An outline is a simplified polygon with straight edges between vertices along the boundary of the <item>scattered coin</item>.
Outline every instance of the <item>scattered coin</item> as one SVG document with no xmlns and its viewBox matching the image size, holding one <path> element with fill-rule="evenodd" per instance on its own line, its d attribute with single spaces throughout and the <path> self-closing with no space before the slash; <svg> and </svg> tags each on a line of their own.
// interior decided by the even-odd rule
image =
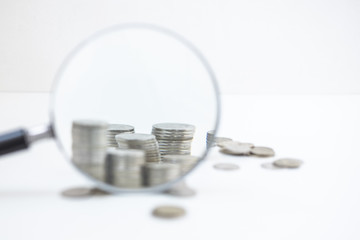
<svg viewBox="0 0 360 240">
<path fill-rule="evenodd" d="M 182 207 L 166 205 L 164 206 L 160 206 L 155 208 L 152 212 L 153 216 L 161 218 L 172 219 L 181 217 L 185 215 L 186 213 L 185 209 L 182 208 Z"/>
<path fill-rule="evenodd" d="M 250 143 L 246 143 L 235 141 L 231 141 L 235 144 L 236 144 L 244 146 L 249 146 L 247 147 L 253 148 L 254 146 L 254 144 Z M 224 141 L 226 142 L 221 142 L 217 143 L 217 147 L 218 146 L 221 148 L 229 144 L 229 142 Z"/>
<path fill-rule="evenodd" d="M 260 157 L 271 157 L 275 155 L 275 153 L 273 149 L 266 147 L 252 147 L 250 153 Z"/>
<path fill-rule="evenodd" d="M 242 144 L 238 142 L 230 141 L 232 142 L 224 142 L 220 145 L 222 146 L 220 150 L 220 152 L 227 154 L 234 155 L 250 155 L 251 147 L 250 145 Z"/>
<path fill-rule="evenodd" d="M 273 162 L 274 165 L 281 168 L 298 168 L 302 165 L 303 161 L 297 159 L 289 158 L 281 158 L 283 159 L 279 159 Z"/>
<path fill-rule="evenodd" d="M 215 137 L 214 132 L 214 130 L 212 130 L 207 132 L 206 142 L 207 148 L 218 146 L 222 143 L 225 142 L 234 141 L 230 138 L 222 137 Z"/>
<path fill-rule="evenodd" d="M 239 169 L 239 166 L 235 164 L 229 163 L 217 163 L 219 164 L 215 164 L 213 167 L 218 170 L 221 170 L 230 171 Z"/>
<path fill-rule="evenodd" d="M 234 141 L 230 138 L 222 137 L 215 137 L 214 142 L 216 146 L 220 146 L 218 145 L 226 142 L 230 142 Z"/>
<path fill-rule="evenodd" d="M 94 196 L 103 196 L 110 195 L 112 194 L 101 189 L 95 187 L 91 189 L 91 194 Z"/>
<path fill-rule="evenodd" d="M 261 164 L 261 167 L 265 169 L 273 170 L 277 170 L 282 169 L 284 168 L 277 167 L 277 166 L 272 163 L 274 162 L 269 162 Z"/>
<path fill-rule="evenodd" d="M 63 197 L 75 198 L 88 197 L 92 196 L 92 190 L 91 188 L 83 187 L 76 187 L 74 188 L 73 188 L 65 190 L 61 193 Z"/>
</svg>

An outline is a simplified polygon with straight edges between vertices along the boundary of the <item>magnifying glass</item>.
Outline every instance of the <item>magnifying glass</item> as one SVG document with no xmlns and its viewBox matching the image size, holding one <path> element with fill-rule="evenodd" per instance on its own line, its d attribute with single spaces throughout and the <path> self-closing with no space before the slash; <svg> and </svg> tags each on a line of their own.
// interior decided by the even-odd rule
<svg viewBox="0 0 360 240">
<path fill-rule="evenodd" d="M 56 76 L 52 91 L 50 109 L 50 124 L 39 128 L 17 130 L 0 136 L 0 155 L 27 148 L 35 141 L 49 137 L 54 138 L 65 157 L 82 174 L 93 181 L 102 189 L 113 193 L 128 192 L 162 191 L 179 181 L 203 160 L 208 152 L 206 145 L 206 133 L 210 130 L 216 131 L 219 121 L 220 100 L 215 76 L 209 64 L 201 53 L 188 41 L 174 32 L 152 25 L 127 24 L 114 27 L 100 31 L 79 44 L 64 61 Z"/>
</svg>

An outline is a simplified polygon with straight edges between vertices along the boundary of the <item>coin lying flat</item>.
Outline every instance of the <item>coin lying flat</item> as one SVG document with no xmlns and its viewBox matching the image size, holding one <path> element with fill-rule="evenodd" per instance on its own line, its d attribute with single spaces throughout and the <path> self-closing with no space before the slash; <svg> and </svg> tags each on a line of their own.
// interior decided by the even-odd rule
<svg viewBox="0 0 360 240">
<path fill-rule="evenodd" d="M 91 189 L 91 194 L 94 196 L 103 196 L 110 195 L 112 194 L 101 189 L 95 187 Z"/>
<path fill-rule="evenodd" d="M 219 164 L 215 164 L 213 167 L 218 170 L 223 170 L 227 171 L 238 170 L 239 168 L 239 166 L 235 164 L 229 163 L 217 163 Z"/>
<path fill-rule="evenodd" d="M 215 137 L 214 140 L 216 146 L 220 146 L 218 145 L 221 144 L 225 142 L 229 142 L 234 141 L 230 138 L 222 137 Z"/>
<path fill-rule="evenodd" d="M 268 162 L 266 163 L 261 164 L 261 167 L 265 169 L 271 170 L 275 170 L 284 169 L 273 164 L 273 162 Z"/>
<path fill-rule="evenodd" d="M 244 145 L 240 143 L 231 141 L 232 142 L 224 142 L 221 144 L 222 148 L 221 146 L 220 152 L 231 155 L 250 155 L 251 147 L 250 145 Z"/>
<path fill-rule="evenodd" d="M 92 196 L 92 188 L 82 187 L 77 187 L 73 188 L 65 190 L 61 193 L 63 197 L 75 198 L 88 197 Z"/>
<path fill-rule="evenodd" d="M 182 208 L 182 207 L 166 205 L 164 206 L 160 206 L 155 208 L 152 212 L 153 216 L 161 218 L 172 219 L 181 217 L 185 215 L 186 213 L 185 209 Z"/>
<path fill-rule="evenodd" d="M 266 147 L 253 147 L 250 152 L 251 152 L 251 154 L 261 157 L 271 157 L 275 155 L 275 153 L 273 149 Z"/>
<path fill-rule="evenodd" d="M 227 145 L 231 144 L 235 144 L 245 146 L 252 148 L 254 147 L 254 144 L 250 143 L 247 143 L 235 141 L 224 141 L 222 142 L 218 142 L 217 145 L 218 146 L 221 148 L 225 147 Z"/>
<path fill-rule="evenodd" d="M 273 162 L 274 165 L 281 168 L 298 168 L 302 165 L 303 161 L 297 159 L 289 158 L 281 158 L 283 159 L 279 159 Z"/>
</svg>

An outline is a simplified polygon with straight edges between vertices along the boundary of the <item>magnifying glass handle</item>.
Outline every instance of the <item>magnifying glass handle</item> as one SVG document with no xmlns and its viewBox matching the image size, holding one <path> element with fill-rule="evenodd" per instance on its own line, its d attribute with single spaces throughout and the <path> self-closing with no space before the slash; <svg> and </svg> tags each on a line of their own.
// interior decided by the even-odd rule
<svg viewBox="0 0 360 240">
<path fill-rule="evenodd" d="M 21 150 L 27 149 L 32 143 L 41 139 L 52 137 L 53 137 L 53 133 L 52 128 L 51 126 L 40 126 L 42 127 L 37 127 L 29 129 L 19 129 L 0 135 L 0 155 L 3 155 Z"/>
</svg>

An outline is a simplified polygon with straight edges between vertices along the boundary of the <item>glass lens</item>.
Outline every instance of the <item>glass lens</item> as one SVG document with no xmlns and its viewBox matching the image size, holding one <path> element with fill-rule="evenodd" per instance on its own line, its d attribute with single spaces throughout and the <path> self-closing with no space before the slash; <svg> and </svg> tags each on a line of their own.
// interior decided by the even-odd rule
<svg viewBox="0 0 360 240">
<path fill-rule="evenodd" d="M 103 31 L 91 37 L 78 46 L 63 63 L 57 76 L 53 90 L 51 118 L 57 140 L 67 157 L 82 173 L 114 191 L 139 190 L 154 188 L 176 179 L 185 174 L 204 158 L 207 152 L 206 140 L 207 132 L 216 129 L 218 121 L 218 97 L 215 79 L 209 66 L 199 52 L 185 40 L 177 35 L 161 28 L 135 25 L 137 26 L 121 26 Z"/>
</svg>

